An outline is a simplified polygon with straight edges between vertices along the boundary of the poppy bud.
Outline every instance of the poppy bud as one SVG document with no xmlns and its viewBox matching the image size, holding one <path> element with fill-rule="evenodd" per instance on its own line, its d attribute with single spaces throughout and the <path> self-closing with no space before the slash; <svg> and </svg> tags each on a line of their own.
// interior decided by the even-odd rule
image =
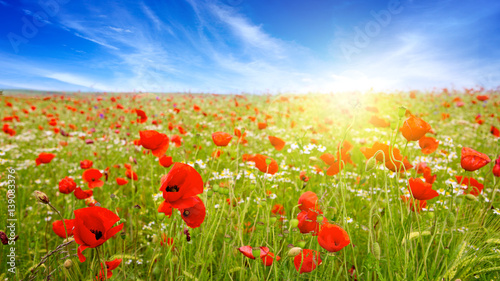
<svg viewBox="0 0 500 281">
<path fill-rule="evenodd" d="M 318 215 L 316 220 L 319 224 L 320 223 L 323 221 L 324 217 L 325 216 L 319 215 Z"/>
<path fill-rule="evenodd" d="M 160 266 L 156 266 L 155 268 L 154 266 L 153 272 L 153 276 L 154 274 L 157 279 L 161 273 L 161 271 L 159 267 Z"/>
<path fill-rule="evenodd" d="M 306 241 L 302 240 L 300 240 L 297 242 L 297 246 L 301 248 L 304 248 L 306 244 Z"/>
<path fill-rule="evenodd" d="M 261 252 L 261 248 L 259 247 L 256 247 L 252 248 L 252 253 L 253 257 L 260 257 Z"/>
<path fill-rule="evenodd" d="M 126 235 L 125 230 L 124 232 L 123 230 L 120 234 L 120 236 L 124 241 L 126 237 Z"/>
<path fill-rule="evenodd" d="M 406 107 L 402 106 L 401 105 L 398 109 L 398 116 L 399 118 L 403 118 L 405 115 L 407 110 Z"/>
<path fill-rule="evenodd" d="M 250 281 L 257 281 L 260 280 L 256 277 L 258 276 L 252 275 L 249 280 Z"/>
<path fill-rule="evenodd" d="M 213 190 L 211 189 L 210 188 L 207 192 L 207 196 L 210 197 L 213 195 Z"/>
<path fill-rule="evenodd" d="M 272 216 L 271 218 L 270 216 L 269 222 L 272 224 L 274 224 L 277 220 L 276 216 Z"/>
<path fill-rule="evenodd" d="M 179 260 L 180 259 L 176 256 L 174 256 L 171 258 L 171 262 L 174 264 L 177 264 Z"/>
<path fill-rule="evenodd" d="M 467 200 L 472 201 L 478 201 L 477 197 L 472 194 L 468 193 L 470 194 L 466 194 L 465 196 Z"/>
<path fill-rule="evenodd" d="M 380 261 L 381 255 L 381 250 L 380 246 L 378 242 L 374 242 L 372 246 L 372 253 L 378 261 L 379 259 Z"/>
<path fill-rule="evenodd" d="M 259 230 L 261 230 L 265 229 L 265 224 L 262 222 L 257 222 L 256 224 L 256 228 Z"/>
<path fill-rule="evenodd" d="M 226 242 L 229 243 L 231 240 L 232 239 L 230 235 L 226 234 L 224 237 Z"/>
<path fill-rule="evenodd" d="M 71 268 L 73 265 L 73 263 L 71 259 L 67 259 L 64 263 L 64 267 L 67 269 Z"/>
<path fill-rule="evenodd" d="M 220 185 L 217 184 L 213 185 L 212 189 L 214 192 L 218 192 L 219 190 L 219 186 Z"/>
<path fill-rule="evenodd" d="M 49 204 L 50 201 L 49 200 L 48 196 L 44 193 L 40 191 L 36 190 L 34 193 L 35 196 L 38 202 L 45 204 Z"/>
<path fill-rule="evenodd" d="M 374 156 L 368 159 L 365 166 L 365 171 L 367 171 L 367 172 L 375 168 L 377 164 L 376 156 L 374 154 Z"/>
<path fill-rule="evenodd" d="M 288 257 L 294 257 L 300 254 L 302 250 L 300 247 L 294 247 L 290 249 L 288 253 Z"/>
<path fill-rule="evenodd" d="M 293 228 L 298 227 L 299 222 L 298 219 L 291 219 L 290 222 L 290 226 Z"/>
</svg>

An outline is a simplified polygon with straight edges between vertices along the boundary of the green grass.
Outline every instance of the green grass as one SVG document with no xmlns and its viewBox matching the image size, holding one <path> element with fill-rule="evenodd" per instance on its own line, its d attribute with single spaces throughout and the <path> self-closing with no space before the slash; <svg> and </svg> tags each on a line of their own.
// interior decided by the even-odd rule
<svg viewBox="0 0 500 281">
<path fill-rule="evenodd" d="M 4 96 L 0 105 L 2 116 L 18 115 L 20 120 L 8 122 L 16 131 L 16 136 L 0 135 L 1 195 L 7 194 L 9 168 L 15 169 L 16 195 L 16 275 L 8 272 L 7 256 L 10 246 L 1 247 L 0 279 L 15 280 L 44 280 L 51 274 L 53 280 L 94 280 L 97 273 L 99 260 L 124 259 L 110 280 L 354 280 L 349 270 L 354 267 L 357 280 L 500 280 L 500 201 L 495 194 L 500 182 L 491 172 L 494 162 L 500 153 L 499 140 L 490 133 L 491 124 L 499 127 L 499 93 L 491 93 L 488 102 L 477 101 L 475 96 L 465 93 L 437 93 L 418 93 L 414 100 L 406 93 L 375 93 L 367 95 L 337 95 L 225 96 L 180 94 L 162 95 L 100 95 L 69 95 L 65 97 L 28 95 Z M 78 186 L 86 189 L 79 164 L 84 159 L 92 160 L 94 168 L 103 170 L 109 167 L 109 177 L 104 186 L 94 189 L 94 200 L 118 215 L 125 226 L 123 231 L 96 249 L 85 249 L 86 262 L 80 263 L 76 255 L 76 242 L 47 258 L 35 275 L 30 272 L 45 255 L 65 242 L 52 231 L 52 222 L 62 219 L 47 206 L 36 202 L 33 192 L 39 190 L 47 194 L 53 206 L 67 219 L 72 219 L 74 210 L 86 207 L 84 200 L 58 193 L 58 181 L 67 176 L 73 177 Z M 183 231 L 186 226 L 176 209 L 170 219 L 158 213 L 157 208 L 163 200 L 159 191 L 161 177 L 170 170 L 159 165 L 157 158 L 132 143 L 145 128 L 182 137 L 183 145 L 177 148 L 172 142 L 167 153 L 176 162 L 190 163 L 202 176 L 206 188 L 201 196 L 208 213 L 200 228 L 190 229 L 191 241 L 187 241 Z M 418 177 L 414 168 L 402 174 L 393 173 L 380 164 L 373 170 L 365 171 L 365 159 L 359 147 L 371 147 L 375 141 L 385 142 L 400 149 L 413 165 L 423 160 L 437 176 L 432 188 L 444 193 L 428 202 L 427 208 L 419 213 L 412 212 L 400 198 L 407 190 L 407 177 Z M 317 193 L 325 218 L 345 229 L 352 243 L 337 253 L 329 253 L 320 247 L 315 236 L 301 233 L 290 225 L 298 213 L 297 200 L 305 190 Z M 438 151 L 423 156 L 417 142 L 408 143 L 397 129 L 405 119 L 397 115 L 401 104 L 430 124 L 436 134 L 427 134 L 440 141 Z M 328 168 L 319 158 L 325 152 L 336 154 L 338 144 L 344 141 L 352 143 L 351 157 L 356 166 L 346 164 L 345 169 L 333 177 L 316 173 L 314 166 Z M 301 245 L 305 248 L 321 251 L 322 264 L 313 271 L 299 275 L 287 253 L 291 246 Z M 238 145 L 235 136 L 218 160 L 210 157 L 217 148 L 210 137 L 213 132 L 222 131 L 232 134 L 235 127 L 247 131 L 248 145 Z M 460 165 L 461 147 L 468 147 L 488 155 L 494 161 L 475 172 L 465 172 Z M 242 162 L 242 155 L 257 153 L 269 156 L 280 163 L 280 171 L 273 177 L 267 177 L 252 165 Z M 281 260 L 266 268 L 260 259 L 250 260 L 236 249 L 244 245 L 269 247 Z M 456 193 L 455 175 L 472 176 L 485 185 L 483 193 L 474 199 Z M 391 127 L 377 129 L 367 121 L 375 114 L 367 110 L 368 106 L 377 108 L 380 116 L 391 122 Z M 121 187 L 116 184 L 116 177 L 125 178 L 124 163 L 131 164 L 139 179 Z M 41 151 L 57 154 L 51 163 L 35 166 L 35 160 Z M 277 152 L 271 145 L 267 136 L 277 136 L 286 141 L 285 149 Z M 138 117 L 129 111 L 138 107 L 146 112 L 148 119 L 144 124 L 130 123 Z M 57 127 L 71 134 L 68 138 L 53 132 L 48 113 L 58 118 Z M 284 220 L 274 219 L 271 210 L 275 204 L 284 205 Z M 7 198 L 3 195 L 0 207 L 0 221 L 7 222 Z M 160 246 L 161 234 L 174 238 L 174 247 Z M 183 127 L 188 134 L 168 130 L 169 122 Z M 269 114 L 267 129 L 259 130 L 256 122 L 263 122 Z M 305 185 L 299 178 L 300 171 L 306 171 L 309 181 Z M 465 105 L 458 108 L 452 100 L 460 96 Z M 485 122 L 481 126 L 474 121 L 478 113 Z M 450 113 L 450 118 L 442 120 L 441 113 Z M 94 139 L 94 144 L 86 145 L 84 139 Z M 115 103 L 110 101 L 111 96 L 121 96 Z M 72 260 L 72 266 L 65 268 L 66 259 Z M 193 111 L 193 104 L 201 106 L 201 111 Z M 8 232 L 1 223 L 0 230 Z M 254 123 L 248 116 L 256 116 Z M 124 109 L 116 108 L 118 102 Z"/>
</svg>

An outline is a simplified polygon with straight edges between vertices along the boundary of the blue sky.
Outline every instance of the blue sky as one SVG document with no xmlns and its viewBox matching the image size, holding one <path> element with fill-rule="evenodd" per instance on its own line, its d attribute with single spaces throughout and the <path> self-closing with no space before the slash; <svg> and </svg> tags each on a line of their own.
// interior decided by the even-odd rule
<svg viewBox="0 0 500 281">
<path fill-rule="evenodd" d="M 443 87 L 456 88 L 479 86 L 494 88 L 500 85 L 500 1 L 483 0 L 471 1 L 405 0 L 401 1 L 279 0 L 181 0 L 87 1 L 65 0 L 18 1 L 0 0 L 0 16 L 3 22 L 0 26 L 0 88 L 10 89 L 15 88 L 44 90 L 87 91 L 123 91 L 249 93 L 366 91 L 370 89 L 379 90 L 430 90 Z"/>
</svg>

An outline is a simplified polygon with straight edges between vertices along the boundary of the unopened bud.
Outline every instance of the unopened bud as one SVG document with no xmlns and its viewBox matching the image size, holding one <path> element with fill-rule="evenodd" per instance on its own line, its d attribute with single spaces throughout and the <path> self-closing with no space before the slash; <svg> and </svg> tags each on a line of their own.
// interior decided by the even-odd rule
<svg viewBox="0 0 500 281">
<path fill-rule="evenodd" d="M 49 204 L 50 201 L 49 200 L 48 196 L 44 193 L 40 191 L 36 190 L 34 193 L 35 196 L 38 202 L 39 201 L 41 203 L 45 204 Z"/>
<path fill-rule="evenodd" d="M 467 200 L 472 201 L 478 201 L 477 197 L 472 194 L 466 194 L 465 196 Z"/>
<path fill-rule="evenodd" d="M 294 247 L 290 249 L 287 255 L 289 256 L 287 257 L 294 257 L 300 254 L 302 250 L 300 247 Z"/>
<path fill-rule="evenodd" d="M 377 162 L 376 157 L 372 157 L 368 159 L 366 163 L 365 170 L 365 171 L 369 171 L 375 168 L 377 164 Z"/>
<path fill-rule="evenodd" d="M 305 247 L 306 243 L 306 241 L 302 240 L 300 240 L 296 243 L 298 247 L 303 248 Z"/>
<path fill-rule="evenodd" d="M 407 108 L 406 110 L 406 107 L 402 106 L 400 106 L 398 110 L 398 115 L 401 119 L 402 118 L 405 116 Z"/>
<path fill-rule="evenodd" d="M 179 260 L 180 259 L 176 256 L 173 256 L 171 259 L 171 260 L 173 264 L 177 264 Z"/>
<path fill-rule="evenodd" d="M 71 259 L 67 259 L 64 263 L 64 267 L 67 269 L 71 268 L 73 265 L 73 263 Z"/>
<path fill-rule="evenodd" d="M 252 255 L 256 258 L 260 257 L 261 250 L 260 247 L 255 247 L 253 248 L 252 249 Z"/>
<path fill-rule="evenodd" d="M 297 227 L 299 223 L 298 219 L 291 219 L 290 222 L 290 226 L 293 228 Z"/>
</svg>

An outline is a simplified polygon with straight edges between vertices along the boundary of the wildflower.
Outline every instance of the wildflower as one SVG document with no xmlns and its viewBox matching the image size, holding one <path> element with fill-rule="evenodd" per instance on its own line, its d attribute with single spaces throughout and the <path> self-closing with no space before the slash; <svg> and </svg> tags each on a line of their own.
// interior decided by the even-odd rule
<svg viewBox="0 0 500 281">
<path fill-rule="evenodd" d="M 83 169 L 88 169 L 92 167 L 93 163 L 92 161 L 88 160 L 84 160 L 80 162 L 80 168 Z"/>
<path fill-rule="evenodd" d="M 480 183 L 475 179 L 471 177 L 455 176 L 457 183 L 461 183 L 462 185 L 466 185 L 466 187 L 464 191 L 464 193 L 469 194 L 473 194 L 471 195 L 477 196 L 481 193 L 484 187 L 484 185 Z"/>
<path fill-rule="evenodd" d="M 232 139 L 232 135 L 229 134 L 224 132 L 216 132 L 212 134 L 212 139 L 216 146 L 227 146 L 231 140 Z"/>
<path fill-rule="evenodd" d="M 52 224 L 52 228 L 55 234 L 62 238 L 66 238 L 72 236 L 73 236 L 74 219 L 65 219 L 64 222 L 61 220 L 54 221 Z M 67 228 L 65 230 L 64 224 Z M 67 235 L 66 237 L 66 232 L 67 230 Z"/>
<path fill-rule="evenodd" d="M 64 194 L 68 194 L 74 191 L 76 187 L 76 183 L 75 182 L 72 178 L 68 177 L 64 177 L 59 183 L 59 191 Z"/>
<path fill-rule="evenodd" d="M 128 180 L 127 180 L 123 178 L 116 178 L 116 183 L 121 186 L 122 185 L 124 185 L 128 183 Z"/>
<path fill-rule="evenodd" d="M 172 162 L 172 157 L 164 155 L 160 159 L 159 157 L 159 162 L 161 166 L 168 168 L 172 165 L 173 161 Z"/>
<path fill-rule="evenodd" d="M 102 176 L 102 174 L 99 170 L 95 169 L 86 169 L 82 175 L 83 180 L 86 182 L 87 182 L 89 188 L 91 188 L 100 187 L 104 185 L 104 182 L 100 180 L 99 180 Z"/>
<path fill-rule="evenodd" d="M 409 141 L 417 141 L 424 136 L 425 136 L 425 134 L 431 130 L 431 126 L 426 122 L 422 119 L 414 116 L 415 115 L 411 115 L 408 119 L 404 121 L 402 128 L 400 128 L 400 130 L 405 138 Z"/>
<path fill-rule="evenodd" d="M 158 132 L 153 130 L 146 130 L 144 131 L 140 131 L 140 145 L 147 149 L 151 150 L 152 154 L 157 157 L 160 157 L 164 155 L 168 149 L 169 145 L 169 139 L 167 135 Z"/>
<path fill-rule="evenodd" d="M 320 255 L 320 253 L 314 250 L 308 249 L 303 249 L 301 253 L 298 255 L 294 257 L 294 265 L 299 274 L 306 273 L 313 271 L 322 261 Z"/>
<path fill-rule="evenodd" d="M 268 138 L 271 143 L 271 144 L 276 150 L 281 151 L 284 147 L 286 143 L 280 138 L 272 136 L 268 136 Z"/>
<path fill-rule="evenodd" d="M 463 146 L 461 153 L 461 166 L 464 170 L 469 171 L 473 171 L 477 170 L 481 168 L 490 162 L 491 162 L 490 158 L 485 154 L 476 151 L 470 148 L 464 147 Z"/>
<path fill-rule="evenodd" d="M 36 160 L 36 165 L 39 166 L 41 164 L 47 164 L 51 162 L 54 157 L 56 157 L 57 156 L 51 153 L 47 153 L 43 152 L 41 153 L 40 153 Z"/>
<path fill-rule="evenodd" d="M 414 198 L 420 200 L 428 200 L 436 197 L 439 195 L 436 191 L 432 189 L 432 184 L 424 182 L 419 178 L 415 179 L 410 177 L 409 182 L 409 188 L 413 197 Z"/>
<path fill-rule="evenodd" d="M 492 173 L 493 173 L 495 177 L 500 177 L 500 155 L 499 158 L 495 160 L 495 165 L 493 167 Z"/>
<path fill-rule="evenodd" d="M 326 250 L 330 252 L 337 252 L 341 250 L 345 246 L 349 245 L 350 241 L 349 237 L 346 231 L 339 226 L 326 222 L 322 224 L 322 225 L 320 230 L 318 234 L 318 244 Z"/>
<path fill-rule="evenodd" d="M 123 223 L 115 227 L 112 227 L 115 223 L 119 221 L 120 219 L 115 213 L 105 208 L 95 206 L 79 209 L 74 211 L 75 216 L 73 233 L 74 233 L 75 242 L 80 245 L 77 252 L 80 262 L 84 262 L 86 259 L 82 253 L 85 249 L 98 247 L 120 231 L 121 231 L 124 225 Z"/>
<path fill-rule="evenodd" d="M 431 137 L 428 137 L 424 136 L 420 139 L 419 140 L 419 145 L 421 149 L 422 153 L 426 154 L 430 154 L 437 150 L 439 143 L 437 140 Z"/>
</svg>

